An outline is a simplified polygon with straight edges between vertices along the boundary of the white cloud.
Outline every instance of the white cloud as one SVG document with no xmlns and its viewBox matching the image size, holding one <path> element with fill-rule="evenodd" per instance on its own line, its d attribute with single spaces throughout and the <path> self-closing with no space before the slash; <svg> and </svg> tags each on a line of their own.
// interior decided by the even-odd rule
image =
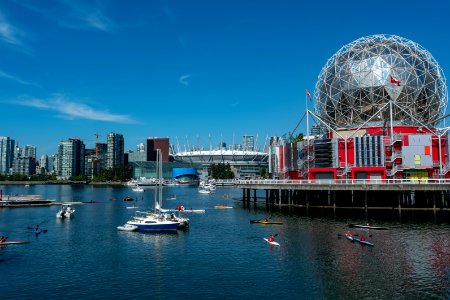
<svg viewBox="0 0 450 300">
<path fill-rule="evenodd" d="M 188 79 L 192 76 L 189 74 L 185 74 L 187 75 L 182 75 L 178 80 L 181 84 L 188 87 L 190 85 L 188 81 Z"/>
<path fill-rule="evenodd" d="M 39 2 L 33 1 L 26 1 L 25 0 L 16 2 L 26 8 L 36 12 L 57 23 L 63 27 L 78 29 L 94 29 L 102 31 L 111 31 L 115 26 L 114 22 L 106 16 L 100 2 L 77 0 L 79 1 L 65 0 L 53 0 L 53 3 L 48 7 L 39 6 Z"/>
<path fill-rule="evenodd" d="M 77 119 L 84 119 L 100 121 L 120 123 L 137 123 L 129 115 L 123 115 L 113 114 L 107 111 L 103 111 L 97 110 L 85 104 L 68 100 L 62 95 L 56 95 L 55 97 L 49 100 L 36 99 L 15 101 L 13 104 L 37 108 L 38 109 L 53 111 L 59 113 L 58 117 L 72 120 Z"/>
<path fill-rule="evenodd" d="M 0 12 L 0 41 L 9 46 L 17 50 L 26 54 L 31 54 L 28 47 L 23 40 L 26 36 L 26 33 L 16 27 L 6 20 L 6 19 Z"/>
<path fill-rule="evenodd" d="M 4 72 L 0 70 L 0 78 L 4 78 L 15 82 L 20 84 L 27 85 L 32 85 L 37 87 L 41 87 L 39 85 L 34 83 L 28 82 L 23 80 L 18 77 L 12 75 Z"/>
<path fill-rule="evenodd" d="M 59 20 L 59 21 L 62 26 L 71 27 L 75 28 L 80 27 L 91 28 L 103 31 L 110 31 L 114 27 L 114 23 L 104 14 L 103 8 L 91 1 L 80 1 L 62 0 L 61 2 L 69 8 L 68 15 L 69 19 L 63 18 Z"/>
</svg>

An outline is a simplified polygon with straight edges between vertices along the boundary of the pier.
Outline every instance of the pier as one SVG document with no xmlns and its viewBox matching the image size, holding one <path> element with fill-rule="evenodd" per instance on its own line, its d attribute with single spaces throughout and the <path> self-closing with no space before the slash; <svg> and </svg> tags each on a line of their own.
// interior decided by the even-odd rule
<svg viewBox="0 0 450 300">
<path fill-rule="evenodd" d="M 450 198 L 450 179 L 428 179 L 420 181 L 416 180 L 393 179 L 371 180 L 339 179 L 336 180 L 235 180 L 235 187 L 242 189 L 242 199 L 245 205 L 257 204 L 258 199 L 264 198 L 266 205 L 332 208 L 361 209 L 386 209 L 409 210 L 449 210 Z"/>
</svg>

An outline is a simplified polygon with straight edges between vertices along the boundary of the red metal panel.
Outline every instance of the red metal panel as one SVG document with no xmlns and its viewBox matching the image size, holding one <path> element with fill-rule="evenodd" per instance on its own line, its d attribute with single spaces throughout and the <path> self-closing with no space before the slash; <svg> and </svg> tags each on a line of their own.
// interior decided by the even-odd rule
<svg viewBox="0 0 450 300">
<path fill-rule="evenodd" d="M 403 146 L 409 146 L 409 137 L 408 135 L 404 135 L 403 138 Z"/>
</svg>

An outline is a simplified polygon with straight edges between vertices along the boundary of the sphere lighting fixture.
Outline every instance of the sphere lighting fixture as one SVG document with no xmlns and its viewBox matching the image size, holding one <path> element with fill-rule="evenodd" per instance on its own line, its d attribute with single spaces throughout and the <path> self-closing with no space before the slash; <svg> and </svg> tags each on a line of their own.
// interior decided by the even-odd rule
<svg viewBox="0 0 450 300">
<path fill-rule="evenodd" d="M 448 100 L 448 95 L 445 76 L 440 66 L 428 51 L 416 43 L 401 37 L 393 35 L 373 35 L 361 38 L 344 46 L 329 59 L 319 74 L 314 93 L 315 107 L 316 114 L 333 128 L 344 128 L 355 127 L 365 124 L 369 126 L 386 126 L 390 121 L 390 107 L 389 103 L 392 99 L 392 124 L 399 125 L 435 126 L 445 113 Z"/>
</svg>

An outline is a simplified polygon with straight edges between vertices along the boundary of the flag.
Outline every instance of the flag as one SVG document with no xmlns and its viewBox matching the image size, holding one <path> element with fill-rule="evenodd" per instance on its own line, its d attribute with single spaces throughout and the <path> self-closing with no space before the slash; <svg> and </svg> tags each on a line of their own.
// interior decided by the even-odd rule
<svg viewBox="0 0 450 300">
<path fill-rule="evenodd" d="M 306 95 L 309 99 L 310 100 L 312 101 L 311 95 L 309 91 L 308 90 L 307 88 L 306 91 Z"/>
<path fill-rule="evenodd" d="M 391 74 L 390 79 L 390 83 L 395 85 L 400 86 L 400 80 L 395 79 Z"/>
</svg>

